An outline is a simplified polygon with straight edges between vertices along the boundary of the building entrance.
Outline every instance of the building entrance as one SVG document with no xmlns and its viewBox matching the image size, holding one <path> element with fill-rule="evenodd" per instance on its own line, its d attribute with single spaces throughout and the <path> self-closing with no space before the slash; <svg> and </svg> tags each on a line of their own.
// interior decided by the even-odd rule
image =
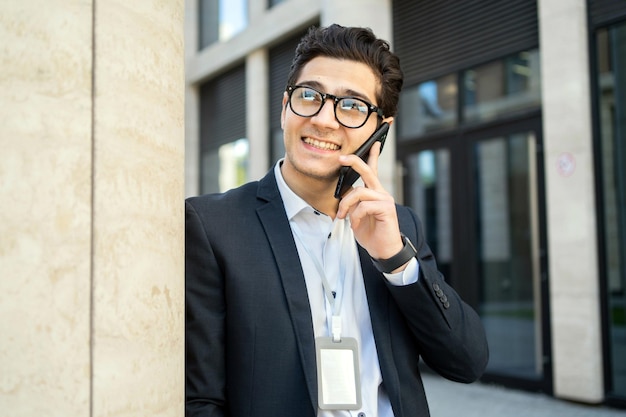
<svg viewBox="0 0 626 417">
<path fill-rule="evenodd" d="M 541 122 L 538 116 L 527 120 L 479 129 L 414 145 L 403 160 L 406 173 L 404 192 L 406 204 L 414 208 L 423 220 L 426 236 L 447 279 L 476 309 L 483 319 L 490 346 L 490 361 L 485 379 L 496 380 L 512 385 L 551 392 L 550 354 L 547 285 L 547 268 L 544 230 Z"/>
</svg>

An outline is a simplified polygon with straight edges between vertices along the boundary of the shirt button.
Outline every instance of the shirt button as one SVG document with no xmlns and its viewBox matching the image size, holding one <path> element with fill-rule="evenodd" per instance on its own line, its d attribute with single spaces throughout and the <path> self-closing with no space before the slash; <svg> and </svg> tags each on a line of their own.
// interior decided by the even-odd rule
<svg viewBox="0 0 626 417">
<path fill-rule="evenodd" d="M 366 417 L 366 414 L 363 412 L 359 412 L 358 415 L 358 417 Z"/>
</svg>

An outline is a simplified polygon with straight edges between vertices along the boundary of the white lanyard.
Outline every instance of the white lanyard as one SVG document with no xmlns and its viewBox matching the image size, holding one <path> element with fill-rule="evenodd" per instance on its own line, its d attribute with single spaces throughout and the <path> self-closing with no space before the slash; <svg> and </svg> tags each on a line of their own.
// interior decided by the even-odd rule
<svg viewBox="0 0 626 417">
<path fill-rule="evenodd" d="M 342 262 L 338 282 L 338 292 L 332 292 L 330 285 L 326 277 L 325 271 L 317 257 L 313 254 L 303 238 L 302 233 L 298 225 L 293 221 L 291 221 L 291 226 L 294 233 L 314 264 L 321 278 L 325 295 L 332 309 L 331 330 L 333 341 L 338 342 L 341 340 L 341 319 L 340 314 L 343 296 L 343 286 L 345 279 L 345 266 Z M 342 242 L 342 247 L 345 241 L 345 237 Z"/>
</svg>

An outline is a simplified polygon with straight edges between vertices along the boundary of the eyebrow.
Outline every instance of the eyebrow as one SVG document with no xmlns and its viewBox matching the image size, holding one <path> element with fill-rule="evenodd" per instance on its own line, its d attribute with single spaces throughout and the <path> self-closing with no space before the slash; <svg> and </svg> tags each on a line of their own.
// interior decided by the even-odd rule
<svg viewBox="0 0 626 417">
<path fill-rule="evenodd" d="M 360 92 L 350 89 L 345 89 L 341 95 L 338 95 L 338 97 L 352 97 L 361 99 L 366 101 L 371 104 L 372 100 L 364 94 Z M 324 90 L 324 86 L 317 81 L 308 81 L 304 80 L 296 84 L 298 85 L 303 85 L 312 87 L 323 91 L 326 93 L 328 92 Z"/>
</svg>

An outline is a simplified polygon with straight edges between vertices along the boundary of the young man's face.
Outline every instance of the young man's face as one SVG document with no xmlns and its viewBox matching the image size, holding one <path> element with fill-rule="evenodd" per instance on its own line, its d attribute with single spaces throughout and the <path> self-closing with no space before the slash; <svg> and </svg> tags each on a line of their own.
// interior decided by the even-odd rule
<svg viewBox="0 0 626 417">
<path fill-rule="evenodd" d="M 281 116 L 286 154 L 284 166 L 290 174 L 328 182 L 336 181 L 341 165 L 338 160 L 339 155 L 353 153 L 377 128 L 377 115 L 372 113 L 364 125 L 358 128 L 349 128 L 340 124 L 335 117 L 333 100 L 328 99 L 318 114 L 312 117 L 302 117 L 294 113 L 287 103 L 288 96 L 286 92 L 283 98 L 283 108 Z M 366 64 L 354 61 L 323 57 L 316 57 L 307 63 L 302 69 L 296 84 L 311 87 L 321 92 L 341 97 L 348 96 L 357 97 L 374 105 L 378 105 L 375 92 L 379 84 L 373 71 Z"/>
</svg>

